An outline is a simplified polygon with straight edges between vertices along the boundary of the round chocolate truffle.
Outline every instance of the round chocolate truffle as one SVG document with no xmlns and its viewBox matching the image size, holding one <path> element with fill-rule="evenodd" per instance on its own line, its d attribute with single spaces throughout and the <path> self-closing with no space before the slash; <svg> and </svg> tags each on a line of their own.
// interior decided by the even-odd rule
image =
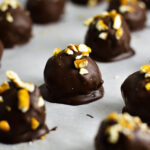
<svg viewBox="0 0 150 150">
<path fill-rule="evenodd" d="M 77 4 L 91 6 L 95 6 L 101 1 L 103 0 L 72 0 L 72 2 Z"/>
<path fill-rule="evenodd" d="M 107 62 L 116 61 L 130 57 L 134 55 L 135 54 L 131 47 L 130 46 L 130 32 L 128 27 L 123 17 L 118 13 L 114 10 L 112 11 L 103 13 L 96 16 L 85 21 L 85 25 L 87 25 L 90 27 L 89 28 L 86 35 L 85 42 L 91 48 L 93 52 L 92 51 L 91 57 L 98 61 L 103 62 Z"/>
<path fill-rule="evenodd" d="M 70 45 L 64 50 L 63 51 L 57 48 L 53 51 L 54 56 L 50 58 L 47 62 L 44 72 L 44 74 L 45 84 L 41 86 L 41 92 L 43 96 L 44 99 L 50 102 L 67 104 L 70 105 L 79 105 L 91 102 L 103 97 L 104 91 L 102 84 L 103 84 L 103 81 L 101 77 L 101 74 L 97 65 L 89 56 L 90 51 L 92 50 L 90 48 L 83 44 L 78 44 L 80 45 Z"/>
<path fill-rule="evenodd" d="M 144 2 L 137 0 L 110 0 L 109 6 L 108 10 L 111 10 L 116 9 L 118 12 L 122 14 L 126 21 L 130 29 L 130 30 L 135 31 L 135 30 L 139 30 L 145 27 L 146 19 L 146 7 Z"/>
<path fill-rule="evenodd" d="M 149 98 L 150 100 L 150 65 L 145 65 L 141 67 L 140 71 L 134 73 L 127 78 L 124 82 L 121 87 L 122 96 L 123 96 L 125 102 L 125 106 L 123 110 L 124 111 L 130 113 L 131 115 L 135 115 L 140 116 L 143 121 L 148 123 L 149 125 L 150 123 L 150 111 L 149 107 L 150 103 Z"/>
<path fill-rule="evenodd" d="M 31 83 L 29 83 L 21 81 L 17 74 L 11 71 L 6 71 L 6 75 L 10 81 L 8 82 L 5 81 L 0 87 L 0 138 L 0 142 L 10 144 L 12 144 L 24 142 L 31 141 L 42 138 L 46 135 L 49 131 L 46 125 L 45 124 L 45 106 L 44 101 L 40 93 L 40 91 L 38 87 Z"/>
<path fill-rule="evenodd" d="M 64 10 L 64 8 L 66 0 L 28 0 L 27 3 L 27 8 L 30 12 L 32 18 L 35 23 L 45 24 L 48 23 L 58 21 Z"/>
<path fill-rule="evenodd" d="M 150 129 L 146 124 L 141 121 L 139 117 L 133 117 L 126 113 L 122 114 L 112 113 L 111 114 L 107 116 L 105 120 L 102 122 L 95 141 L 96 150 L 147 150 L 149 149 L 150 141 Z"/>
<path fill-rule="evenodd" d="M 22 6 L 16 1 L 18 0 L 4 0 L 0 5 L 0 41 L 1 39 L 3 43 L 5 48 L 10 48 L 18 44 L 24 44 L 24 43 L 28 42 L 31 37 L 32 25 L 32 21 L 28 12 L 24 10 Z"/>
<path fill-rule="evenodd" d="M 0 42 L 0 62 L 3 54 L 3 45 L 1 41 Z"/>
</svg>

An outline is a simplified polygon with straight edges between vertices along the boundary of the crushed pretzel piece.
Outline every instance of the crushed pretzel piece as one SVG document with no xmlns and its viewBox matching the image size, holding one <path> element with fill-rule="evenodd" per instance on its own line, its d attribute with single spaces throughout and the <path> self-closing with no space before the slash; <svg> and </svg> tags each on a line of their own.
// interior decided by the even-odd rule
<svg viewBox="0 0 150 150">
<path fill-rule="evenodd" d="M 0 121 L 0 130 L 1 130 L 5 132 L 9 132 L 10 131 L 10 127 L 9 123 L 5 120 L 1 120 L 3 121 Z"/>
<path fill-rule="evenodd" d="M 26 89 L 22 89 L 18 91 L 18 108 L 21 112 L 25 113 L 29 110 L 30 106 L 30 97 L 28 91 Z"/>
<path fill-rule="evenodd" d="M 11 23 L 14 21 L 13 17 L 12 16 L 8 11 L 6 15 L 6 20 Z"/>
<path fill-rule="evenodd" d="M 38 99 L 38 107 L 43 107 L 45 103 L 43 97 L 41 95 Z"/>
<path fill-rule="evenodd" d="M 65 49 L 65 53 L 69 55 L 73 55 L 74 53 L 71 49 L 67 48 Z"/>
<path fill-rule="evenodd" d="M 10 89 L 10 87 L 8 83 L 9 82 L 4 81 L 2 85 L 0 87 L 0 93 L 2 93 Z"/>
<path fill-rule="evenodd" d="M 8 10 L 9 7 L 13 8 L 14 9 L 15 9 L 20 5 L 17 0 L 3 0 L 5 1 L 1 3 L 0 6 L 0 10 L 4 12 Z"/>
<path fill-rule="evenodd" d="M 87 69 L 83 68 L 81 68 L 79 72 L 81 75 L 85 75 L 89 73 Z"/>
<path fill-rule="evenodd" d="M 74 64 L 77 69 L 80 69 L 86 67 L 88 65 L 88 61 L 85 59 L 79 59 L 81 60 L 76 60 L 75 59 Z"/>
<path fill-rule="evenodd" d="M 74 52 L 78 52 L 78 49 L 76 48 L 76 44 L 72 44 L 68 45 L 67 49 L 68 48 L 74 51 Z"/>
<path fill-rule="evenodd" d="M 123 35 L 123 30 L 124 29 L 120 28 L 116 31 L 116 38 L 119 40 Z"/>
<path fill-rule="evenodd" d="M 4 101 L 3 97 L 1 95 L 0 97 L 0 103 L 3 103 Z"/>
<path fill-rule="evenodd" d="M 108 33 L 107 32 L 103 32 L 99 34 L 99 38 L 103 40 L 106 40 L 108 36 Z"/>
<path fill-rule="evenodd" d="M 62 50 L 58 48 L 56 48 L 53 52 L 53 56 L 55 56 L 59 54 L 59 52 L 60 54 Z"/>
<path fill-rule="evenodd" d="M 149 91 L 150 91 L 150 83 L 147 83 L 145 86 L 146 90 Z"/>
<path fill-rule="evenodd" d="M 99 20 L 96 25 L 97 30 L 102 31 L 109 29 L 108 28 L 108 26 L 102 21 L 104 20 Z"/>
<path fill-rule="evenodd" d="M 150 65 L 148 64 L 144 65 L 140 68 L 140 72 L 142 73 L 145 73 L 150 71 Z"/>
<path fill-rule="evenodd" d="M 27 89 L 29 92 L 33 92 L 35 88 L 34 84 L 32 83 L 27 83 L 22 81 L 15 72 L 8 70 L 7 72 L 6 70 L 6 75 L 8 79 L 15 83 L 18 87 Z"/>
<path fill-rule="evenodd" d="M 36 118 L 34 117 L 32 117 L 31 120 L 31 126 L 32 130 L 36 130 L 39 126 L 40 124 Z"/>
<path fill-rule="evenodd" d="M 113 28 L 117 30 L 121 28 L 122 23 L 121 19 L 121 15 L 120 14 L 116 14 L 118 15 L 115 15 L 114 19 Z"/>
</svg>

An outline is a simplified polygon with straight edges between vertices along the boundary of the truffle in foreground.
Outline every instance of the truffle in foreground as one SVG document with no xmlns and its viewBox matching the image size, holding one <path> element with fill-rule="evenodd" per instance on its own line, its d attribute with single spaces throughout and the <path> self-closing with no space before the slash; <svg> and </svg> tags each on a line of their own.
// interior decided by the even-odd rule
<svg viewBox="0 0 150 150">
<path fill-rule="evenodd" d="M 96 150 L 149 150 L 150 142 L 150 128 L 146 125 L 148 124 L 142 123 L 142 122 L 139 117 L 133 117 L 126 113 L 122 114 L 112 113 L 111 114 L 107 116 L 105 120 L 103 121 L 97 134 L 95 142 Z"/>
<path fill-rule="evenodd" d="M 91 49 L 85 45 L 84 44 L 81 44 L 77 45 L 70 45 L 64 50 L 58 49 L 60 48 L 55 49 L 53 53 L 54 55 L 47 61 L 46 66 L 44 72 L 44 76 L 45 82 L 41 87 L 41 92 L 44 99 L 50 102 L 67 104 L 70 105 L 79 105 L 88 103 L 99 99 L 103 97 L 104 91 L 102 84 L 103 84 L 103 81 L 101 77 L 101 74 L 97 65 L 89 56 L 89 53 L 91 53 Z"/>
<path fill-rule="evenodd" d="M 7 78 L 11 81 L 7 82 L 5 81 L 0 87 L 0 138 L 0 142 L 10 144 L 32 141 L 34 140 L 43 138 L 49 131 L 45 123 L 45 117 L 46 115 L 45 110 L 45 106 L 44 101 L 40 93 L 40 92 L 39 88 L 32 83 L 23 82 L 17 75 L 17 74 L 11 71 L 7 71 L 6 74 Z"/>
</svg>

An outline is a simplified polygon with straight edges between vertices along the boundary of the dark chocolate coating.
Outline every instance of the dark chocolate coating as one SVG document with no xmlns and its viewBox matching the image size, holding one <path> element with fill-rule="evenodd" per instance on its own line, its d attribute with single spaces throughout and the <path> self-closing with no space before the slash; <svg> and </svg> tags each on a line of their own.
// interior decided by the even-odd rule
<svg viewBox="0 0 150 150">
<path fill-rule="evenodd" d="M 111 121 L 103 121 L 100 127 L 95 140 L 95 144 L 96 150 L 149 150 L 150 148 L 150 132 L 146 132 L 140 131 L 142 130 L 138 128 L 134 130 L 131 138 L 129 138 L 124 134 L 120 133 L 120 137 L 118 142 L 116 144 L 112 144 L 107 141 L 108 137 L 108 136 L 105 132 L 107 127 L 111 125 L 115 124 L 115 122 L 110 120 Z"/>
<path fill-rule="evenodd" d="M 126 112 L 130 113 L 131 115 L 135 115 L 140 117 L 143 121 L 148 123 L 149 125 L 150 123 L 150 110 L 149 105 L 150 107 L 150 100 L 149 102 L 150 96 L 150 91 L 147 91 L 145 88 L 146 83 L 150 82 L 150 79 L 143 76 L 146 74 L 143 74 L 138 71 L 128 77 L 124 82 L 121 87 L 121 90 L 123 98 L 125 103 L 125 107 L 124 107 L 123 111 Z"/>
<path fill-rule="evenodd" d="M 35 90 L 31 93 L 30 94 L 30 109 L 25 113 L 24 113 L 19 110 L 18 109 L 18 102 L 17 93 L 19 89 L 11 82 L 9 84 L 11 85 L 11 89 L 6 91 L 0 95 L 1 96 L 3 97 L 4 101 L 3 103 L 0 103 L 0 120 L 6 120 L 8 121 L 11 128 L 12 129 L 8 132 L 7 132 L 0 130 L 0 142 L 9 144 L 13 144 L 18 143 L 32 141 L 38 139 L 49 132 L 49 130 L 45 124 L 45 115 L 46 117 L 45 110 L 45 106 L 39 107 L 38 108 L 37 101 L 40 96 L 41 96 L 39 88 L 35 86 Z M 31 117 L 35 117 L 38 121 L 40 123 L 39 127 L 35 130 L 32 130 L 31 127 L 31 120 L 30 122 Z M 11 111 L 9 111 L 5 108 L 8 106 L 11 107 Z"/>
<path fill-rule="evenodd" d="M 82 57 L 87 59 L 88 61 L 88 66 L 85 68 L 90 71 L 89 72 L 88 74 L 84 75 L 79 74 L 79 70 L 75 68 L 74 63 L 75 58 L 78 54 L 70 55 L 65 54 L 67 53 L 62 52 L 56 56 L 51 57 L 48 61 L 45 68 L 44 73 L 45 84 L 41 87 L 41 92 L 44 99 L 48 101 L 56 103 L 60 103 L 72 105 L 79 105 L 88 103 L 96 100 L 103 97 L 104 91 L 102 84 L 103 84 L 103 80 L 101 78 L 101 74 L 95 62 L 89 57 Z"/>
<path fill-rule="evenodd" d="M 121 7 L 121 0 L 111 0 L 109 4 L 109 8 L 108 9 L 109 11 L 114 9 L 118 11 L 118 12 L 122 14 L 126 21 L 131 31 L 134 31 L 142 29 L 146 26 L 145 25 L 147 17 L 146 12 L 146 8 L 142 8 L 138 5 L 138 1 L 137 4 L 133 5 L 134 4 L 129 4 L 126 6 L 131 6 L 134 10 L 133 12 L 129 12 L 121 13 L 119 10 L 120 5 Z"/>
<path fill-rule="evenodd" d="M 26 11 L 21 7 L 17 7 L 16 9 L 8 8 L 8 10 L 4 12 L 0 11 L 0 41 L 1 39 L 3 43 L 5 48 L 11 48 L 16 45 L 19 44 L 23 44 L 27 42 L 28 42 L 31 37 L 32 33 L 32 21 L 30 17 L 28 12 Z M 13 18 L 14 21 L 12 22 L 8 22 L 6 19 L 6 14 L 9 13 L 10 13 Z"/>
<path fill-rule="evenodd" d="M 95 20 L 91 25 L 90 25 L 85 38 L 85 42 L 92 50 L 91 57 L 98 61 L 103 62 L 109 62 L 116 61 L 130 57 L 134 55 L 135 53 L 131 47 L 130 46 L 130 32 L 128 27 L 126 23 L 122 17 L 122 21 L 123 35 L 118 41 L 115 36 L 115 31 L 112 27 L 112 20 L 110 17 L 96 19 Z M 98 31 L 96 28 L 96 27 L 95 23 L 99 21 L 99 20 L 103 20 L 106 25 L 108 25 L 109 28 L 107 32 L 108 34 L 108 36 L 106 40 L 100 39 L 98 35 L 104 31 Z"/>
<path fill-rule="evenodd" d="M 30 12 L 32 18 L 35 23 L 45 24 L 48 23 L 58 21 L 64 10 L 64 8 L 66 0 L 28 0 L 27 3 L 27 8 Z"/>
<path fill-rule="evenodd" d="M 71 0 L 73 3 L 83 5 L 87 5 L 89 0 Z M 103 0 L 98 0 L 97 3 L 98 3 Z"/>
<path fill-rule="evenodd" d="M 3 45 L 1 41 L 0 42 L 0 62 L 3 54 Z"/>
</svg>

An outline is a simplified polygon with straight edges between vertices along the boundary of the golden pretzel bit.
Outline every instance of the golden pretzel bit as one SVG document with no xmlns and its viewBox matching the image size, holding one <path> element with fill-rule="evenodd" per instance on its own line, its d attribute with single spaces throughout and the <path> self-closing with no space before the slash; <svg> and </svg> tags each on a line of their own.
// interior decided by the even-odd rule
<svg viewBox="0 0 150 150">
<path fill-rule="evenodd" d="M 143 65 L 140 69 L 140 72 L 144 74 L 145 74 L 145 78 L 150 78 L 150 65 L 149 64 L 145 64 L 147 65 Z M 147 84 L 146 82 L 145 89 L 148 91 L 150 91 L 150 82 L 148 82 Z"/>
<path fill-rule="evenodd" d="M 23 88 L 30 92 L 33 92 L 35 88 L 34 84 L 32 83 L 23 82 L 18 76 L 16 73 L 10 70 L 8 70 L 7 72 L 6 70 L 6 75 L 8 79 L 15 83 L 19 88 Z"/>
<path fill-rule="evenodd" d="M 91 52 L 92 52 L 91 48 L 84 44 L 78 44 L 80 45 L 73 44 L 69 44 L 71 45 L 68 45 L 66 49 L 63 51 L 68 55 L 75 55 L 73 54 L 78 53 L 80 54 L 76 56 L 75 59 L 74 64 L 75 68 L 79 69 L 79 73 L 82 75 L 88 74 L 89 73 L 87 69 L 84 68 L 88 65 L 88 62 L 86 58 L 82 59 L 83 56 L 88 57 Z M 55 56 L 59 54 L 61 51 L 62 53 L 62 50 L 58 48 L 56 48 L 53 52 L 53 56 Z"/>
</svg>

